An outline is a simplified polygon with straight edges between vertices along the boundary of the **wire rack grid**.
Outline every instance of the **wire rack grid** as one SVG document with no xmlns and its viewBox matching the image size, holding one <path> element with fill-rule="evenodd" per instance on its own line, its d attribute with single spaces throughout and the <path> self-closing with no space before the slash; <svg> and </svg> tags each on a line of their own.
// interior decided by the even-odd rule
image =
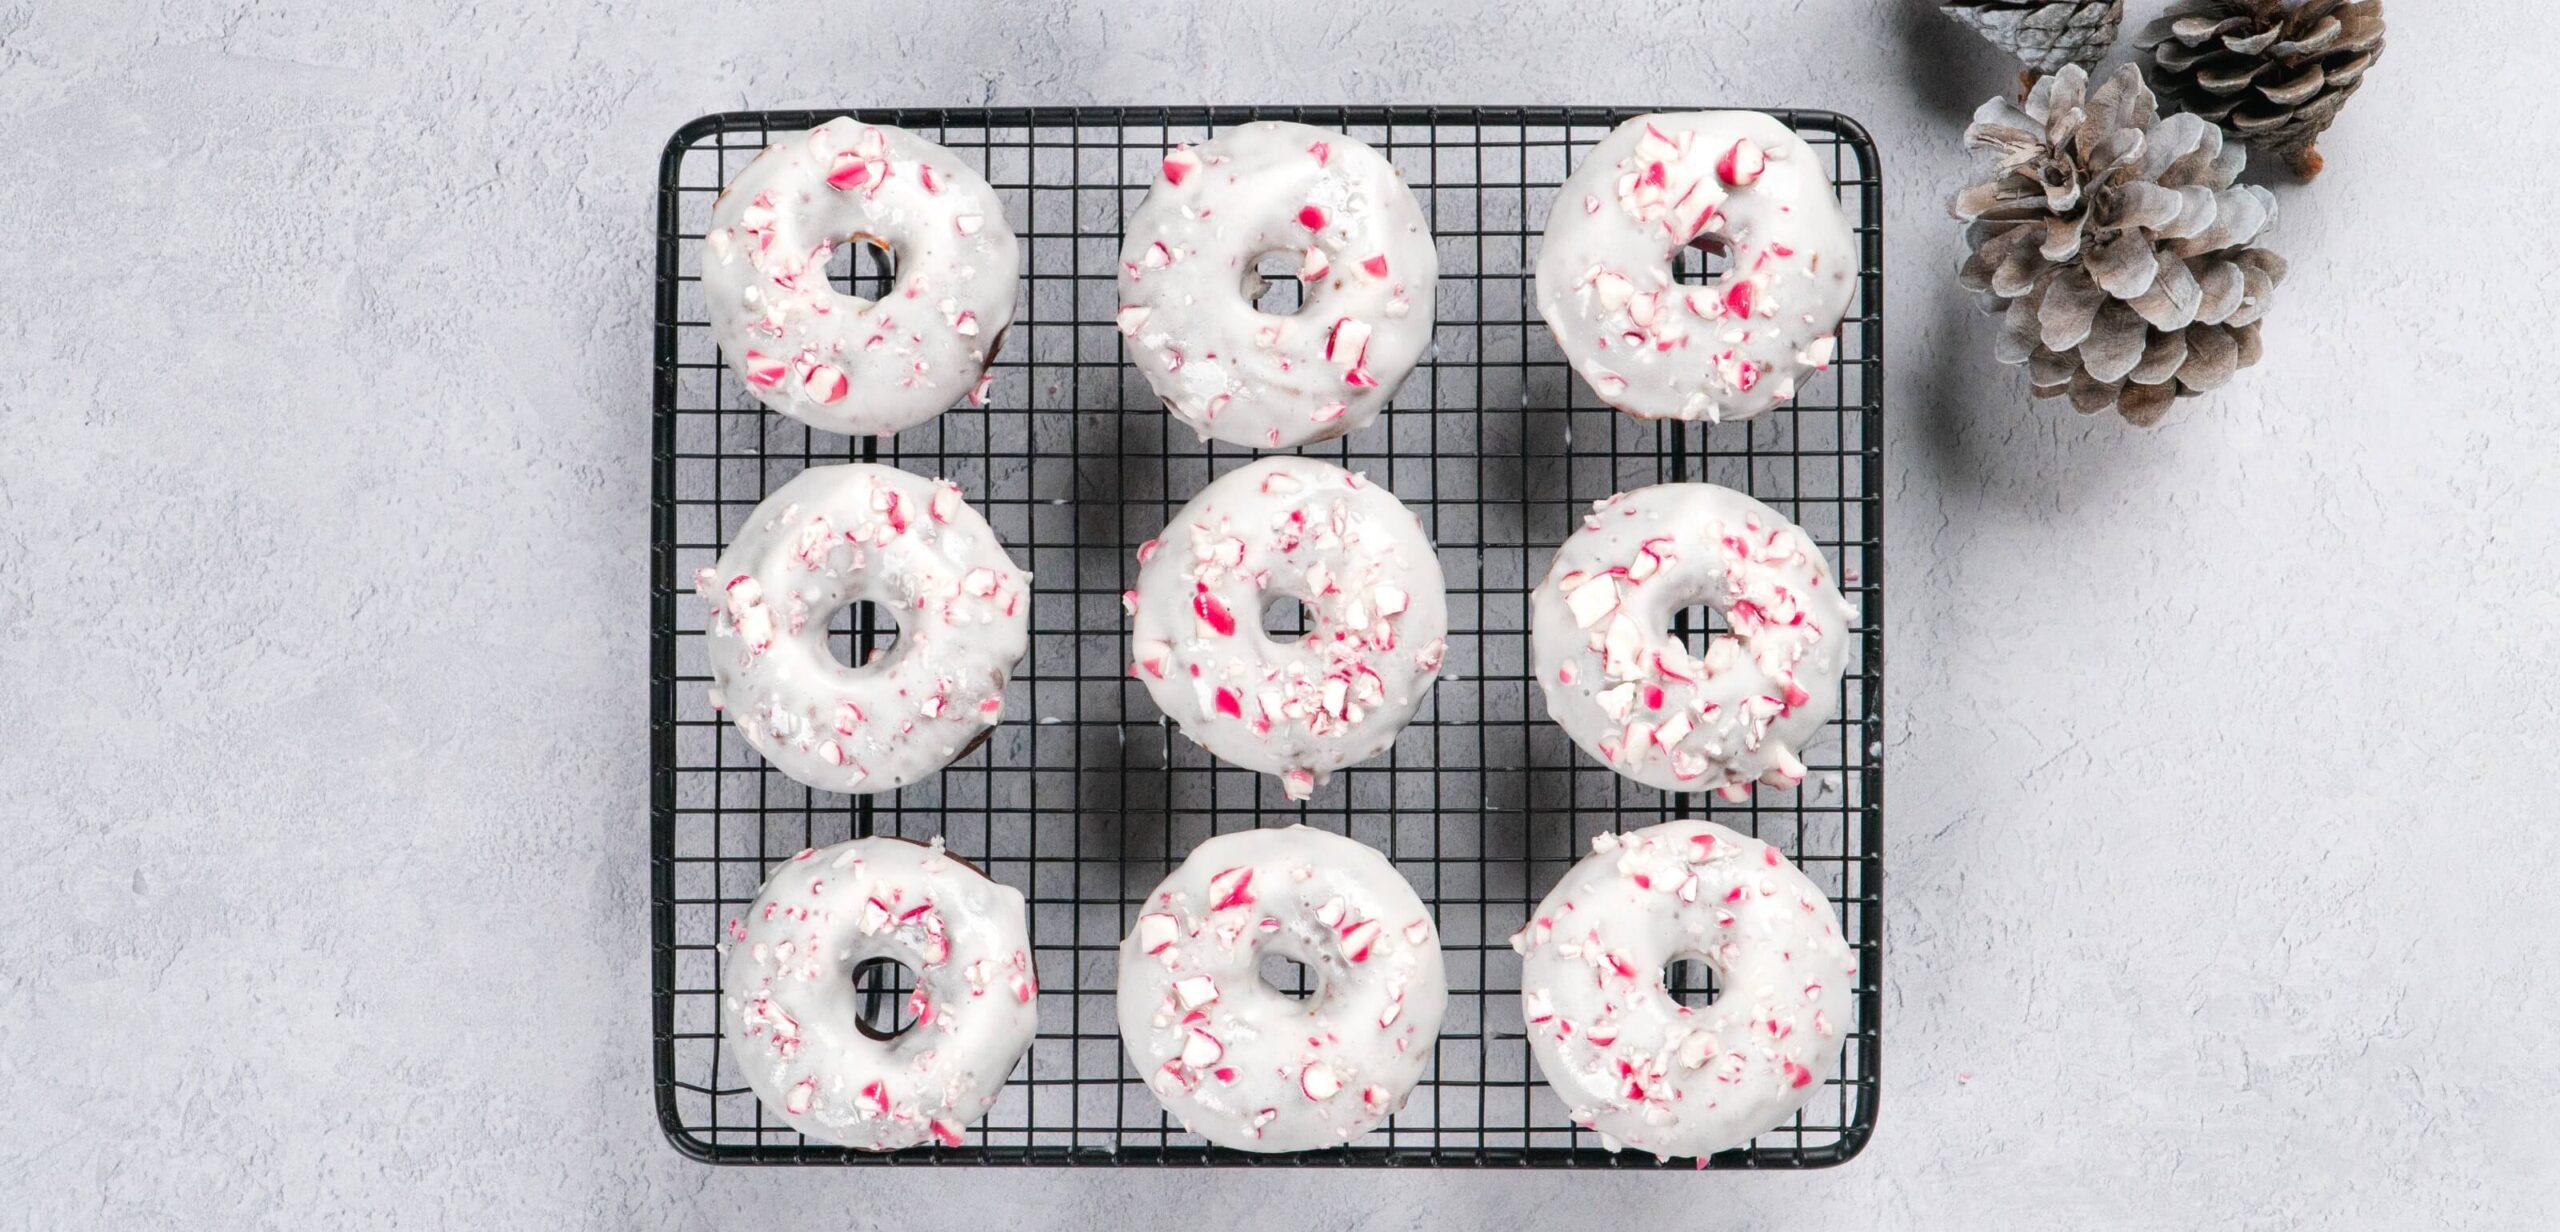
<svg viewBox="0 0 2560 1232">
<path fill-rule="evenodd" d="M 1511 933 L 1597 833 L 1699 815 L 1776 842 L 1832 897 L 1860 963 L 1841 1071 L 1792 1122 L 1709 1161 L 1714 1168 L 1802 1168 L 1841 1163 L 1869 1139 L 1878 1099 L 1881 956 L 1881 185 L 1875 148 L 1855 122 L 1827 112 L 1777 111 L 1825 159 L 1861 242 L 1862 272 L 1835 366 L 1782 410 L 1743 425 L 1643 424 L 1604 407 L 1573 377 L 1532 305 L 1532 271 L 1550 201 L 1579 154 L 1641 108 L 1178 107 L 731 113 L 681 128 L 663 156 L 657 250 L 651 597 L 653 1038 L 657 1113 L 680 1151 L 717 1163 L 1370 1165 L 1647 1168 L 1657 1160 L 1607 1151 L 1540 1081 L 1524 1038 Z M 1440 250 L 1435 349 L 1377 423 L 1304 452 L 1368 474 L 1415 509 L 1441 552 L 1453 631 L 1436 694 L 1386 757 L 1339 773 L 1307 803 L 1289 802 L 1271 779 L 1220 765 L 1174 731 L 1127 672 L 1121 593 L 1134 581 L 1134 550 L 1213 477 L 1257 455 L 1193 439 L 1126 364 L 1113 323 L 1121 230 L 1169 147 L 1251 119 L 1291 119 L 1347 132 L 1384 152 L 1423 201 Z M 1142 897 L 1196 844 L 1218 832 L 1304 821 L 1384 850 L 1437 913 L 1452 991 L 1429 1075 L 1387 1127 L 1336 1151 L 1263 1157 L 1214 1148 L 1168 1119 L 1120 1050 L 1113 1004 L 1116 950 Z M 1031 654 L 1015 672 L 995 737 L 933 779 L 877 798 L 813 792 L 765 766 L 708 704 L 702 616 L 690 586 L 762 497 L 806 466 L 866 459 L 957 481 L 1034 579 Z M 1808 785 L 1738 804 L 1648 790 L 1583 757 L 1548 719 L 1527 667 L 1527 592 L 1593 499 L 1670 480 L 1707 480 L 1748 491 L 1803 525 L 1833 560 L 1864 621 L 1834 722 L 1806 754 Z M 719 1039 L 720 926 L 748 906 L 766 869 L 801 849 L 864 834 L 935 837 L 1029 898 L 1040 1032 L 995 1109 L 958 1145 L 871 1156 L 805 1140 L 762 1110 Z M 699 291 L 700 241 L 716 192 L 764 146 L 840 113 L 911 129 L 953 150 L 997 188 L 1023 245 L 1023 291 L 986 408 L 962 407 L 887 440 L 835 437 L 763 410 L 720 365 Z M 850 663 L 895 639 L 895 622 L 860 604 L 833 621 L 833 649 Z M 879 1029 L 899 1029 L 905 971 L 888 963 L 852 973 Z M 843 290 L 876 297 L 893 274 L 879 250 L 847 244 L 834 275 Z M 1714 995 L 1713 971 L 1685 962 L 1669 972 L 1675 992 L 1697 1005 Z M 1679 624 L 1696 649 L 1719 627 L 1702 608 Z M 1272 269 L 1267 311 L 1294 306 L 1288 271 Z M 1721 266 L 1714 253 L 1689 253 L 1682 275 L 1698 281 Z M 1305 994 L 1304 972 L 1265 966 L 1275 985 Z"/>
</svg>

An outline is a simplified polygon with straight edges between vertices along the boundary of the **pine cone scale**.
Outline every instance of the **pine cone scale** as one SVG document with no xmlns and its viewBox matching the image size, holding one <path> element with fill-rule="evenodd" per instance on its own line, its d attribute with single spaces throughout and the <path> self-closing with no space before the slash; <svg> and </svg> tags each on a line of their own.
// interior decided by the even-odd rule
<svg viewBox="0 0 2560 1232">
<path fill-rule="evenodd" d="M 2232 57 L 2222 57 L 2200 62 L 2196 67 L 2194 81 L 2197 86 L 2218 98 L 2236 96 L 2249 89 L 2269 66 L 2264 62 Z"/>
<path fill-rule="evenodd" d="M 2263 358 L 2263 347 L 2260 328 L 2255 322 L 2230 331 L 2239 349 L 2237 364 L 2242 369 L 2254 366 Z"/>
<path fill-rule="evenodd" d="M 2129 375 L 2127 380 L 2134 386 L 2161 386 L 2172 380 L 2185 361 L 2187 350 L 2184 332 L 2154 332 L 2143 359 Z"/>
<path fill-rule="evenodd" d="M 2128 299 L 2147 293 L 2156 277 L 2157 267 L 2154 247 L 2149 240 L 2138 232 L 2128 232 L 2087 250 L 2085 260 L 2089 271 L 2100 287 L 2115 298 Z"/>
<path fill-rule="evenodd" d="M 2310 32 L 2276 43 L 2269 47 L 2266 54 L 2281 62 L 2293 62 L 2324 55 L 2344 39 L 2345 25 L 2332 13 L 2323 17 Z"/>
<path fill-rule="evenodd" d="M 2158 255 L 2158 274 L 2150 291 L 2129 301 L 2130 306 L 2155 330 L 2179 330 L 2194 322 L 2202 300 L 2202 286 L 2186 262 L 2164 251 Z"/>
<path fill-rule="evenodd" d="M 2208 264 L 2206 270 L 2198 276 L 2199 296 L 2195 319 L 2208 324 L 2224 324 L 2239 307 L 2246 295 L 2246 279 L 2241 267 L 2232 262 L 2216 261 Z"/>
<path fill-rule="evenodd" d="M 2078 357 L 2090 378 L 2112 387 L 2118 387 L 2140 362 L 2147 348 L 2150 330 L 2140 315 L 2125 302 L 2111 301 L 2102 307 L 2088 338 L 2077 348 Z"/>
<path fill-rule="evenodd" d="M 2200 392 L 2209 392 L 2220 388 L 2235 376 L 2239 366 L 2239 346 L 2229 330 L 2198 326 L 2182 332 L 2188 347 L 2188 355 L 2179 370 L 2177 378 L 2181 385 Z"/>
<path fill-rule="evenodd" d="M 2043 346 L 2055 352 L 2071 351 L 2088 338 L 2108 297 L 2083 271 L 2070 270 L 2057 277 L 2048 291 L 2040 312 L 2041 320 L 2040 340 Z"/>
<path fill-rule="evenodd" d="M 2268 101 L 2289 112 L 2319 94 L 2328 85 L 2325 70 L 2317 63 L 2307 65 L 2293 80 L 2267 83 L 2259 86 L 2259 93 Z"/>
</svg>

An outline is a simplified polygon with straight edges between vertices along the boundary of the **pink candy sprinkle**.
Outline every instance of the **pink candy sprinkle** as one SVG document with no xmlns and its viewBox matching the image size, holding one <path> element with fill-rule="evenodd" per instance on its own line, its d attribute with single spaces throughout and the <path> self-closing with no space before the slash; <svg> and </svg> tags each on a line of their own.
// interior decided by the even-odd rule
<svg viewBox="0 0 2560 1232">
<path fill-rule="evenodd" d="M 1766 155 L 1748 139 L 1741 139 L 1719 157 L 1716 168 L 1719 179 L 1729 186 L 1742 187 L 1755 183 L 1765 171 Z"/>
<path fill-rule="evenodd" d="M 751 349 L 746 352 L 746 375 L 749 382 L 760 388 L 771 388 L 779 385 L 789 372 L 788 365 L 779 358 Z"/>
<path fill-rule="evenodd" d="M 802 374 L 803 389 L 811 399 L 822 404 L 833 404 L 845 398 L 849 387 L 846 375 L 838 368 L 825 364 L 814 364 Z"/>
<path fill-rule="evenodd" d="M 1382 929 L 1376 920 L 1364 920 L 1345 930 L 1342 935 L 1342 947 L 1346 959 L 1354 964 L 1365 962 L 1372 952 Z"/>
<path fill-rule="evenodd" d="M 1233 636 L 1237 627 L 1234 616 L 1217 597 L 1203 588 L 1195 595 L 1194 610 L 1202 627 L 1220 637 Z"/>
<path fill-rule="evenodd" d="M 1255 901 L 1250 889 L 1254 869 L 1249 866 L 1238 866 L 1221 871 L 1213 876 L 1211 882 L 1212 903 L 1209 910 L 1216 911 L 1249 905 Z"/>
<path fill-rule="evenodd" d="M 1728 289 L 1724 301 L 1726 311 L 1735 318 L 1749 318 L 1753 313 L 1755 306 L 1755 287 L 1750 279 L 1735 279 Z"/>
<path fill-rule="evenodd" d="M 1300 1081 L 1302 1092 L 1308 1099 L 1320 1102 L 1328 1100 L 1340 1092 L 1342 1085 L 1330 1067 L 1319 1060 L 1308 1063 L 1301 1072 Z"/>
<path fill-rule="evenodd" d="M 835 154 L 827 179 L 829 185 L 841 191 L 850 191 L 876 179 L 884 169 L 884 164 L 864 159 L 852 151 L 848 150 Z"/>
</svg>

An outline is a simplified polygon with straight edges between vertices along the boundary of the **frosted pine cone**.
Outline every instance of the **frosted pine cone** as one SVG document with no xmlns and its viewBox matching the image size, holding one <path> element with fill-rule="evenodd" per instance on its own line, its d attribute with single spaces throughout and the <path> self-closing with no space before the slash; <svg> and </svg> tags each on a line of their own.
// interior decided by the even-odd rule
<svg viewBox="0 0 2560 1232">
<path fill-rule="evenodd" d="M 2050 74 L 2069 64 L 2092 65 L 2104 58 L 2116 39 L 2122 20 L 2123 0 L 1943 0 L 1942 11 L 2025 63 L 2032 74 Z"/>
<path fill-rule="evenodd" d="M 2151 56 L 2160 93 L 2173 105 L 2217 123 L 2231 136 L 2283 158 L 2304 179 L 2317 174 L 2322 163 L 2315 144 L 2356 90 L 2383 47 L 2385 29 L 2380 0 L 2180 0 L 2140 35 L 2139 43 Z"/>
<path fill-rule="evenodd" d="M 2273 224 L 2276 203 L 2267 189 L 2234 184 L 2247 153 L 2200 116 L 2163 116 L 2137 68 L 2128 64 L 2091 93 L 2085 71 L 2072 65 L 2037 83 L 2023 103 L 1997 98 L 1981 106 L 1966 133 L 1968 147 L 1994 157 L 1995 175 L 1958 193 L 1952 212 L 1966 223 L 1971 254 L 1960 268 L 1960 284 L 1983 294 L 1986 310 L 2002 318 L 1998 355 L 2002 362 L 2027 365 L 2036 398 L 2068 397 L 2083 414 L 2113 408 L 2139 426 L 2158 422 L 2174 399 L 2215 389 L 2260 358 L 2258 323 L 2286 266 L 2272 251 L 2253 245 Z"/>
</svg>

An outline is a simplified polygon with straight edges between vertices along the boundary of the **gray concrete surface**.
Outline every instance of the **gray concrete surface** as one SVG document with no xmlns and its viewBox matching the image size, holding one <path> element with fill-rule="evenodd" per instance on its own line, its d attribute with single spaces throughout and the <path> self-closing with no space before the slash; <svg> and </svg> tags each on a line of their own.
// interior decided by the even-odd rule
<svg viewBox="0 0 2560 1232">
<path fill-rule="evenodd" d="M 2012 70 L 1912 1 L 1592 3 L 832 5 L 716 17 L 710 5 L 0 2 L 0 656 L 0 1225 L 23 1227 L 1153 1228 L 2545 1226 L 2560 1196 L 2551 773 L 2560 721 L 2560 468 L 2549 398 L 2557 109 L 2539 60 L 2560 22 L 2537 0 L 2398 5 L 2391 51 L 2330 142 L 2327 177 L 2280 191 L 2293 274 L 2269 323 L 2266 366 L 2150 434 L 2030 404 L 1951 281 L 1962 118 Z M 651 176 L 665 135 L 694 114 L 749 104 L 1256 101 L 1777 102 L 1840 108 L 1875 130 L 1890 174 L 1892 771 L 1887 1071 L 1880 1137 L 1846 1169 L 1792 1176 L 716 1172 L 679 1159 L 651 1124 L 645 1050 L 644 521 Z"/>
</svg>

